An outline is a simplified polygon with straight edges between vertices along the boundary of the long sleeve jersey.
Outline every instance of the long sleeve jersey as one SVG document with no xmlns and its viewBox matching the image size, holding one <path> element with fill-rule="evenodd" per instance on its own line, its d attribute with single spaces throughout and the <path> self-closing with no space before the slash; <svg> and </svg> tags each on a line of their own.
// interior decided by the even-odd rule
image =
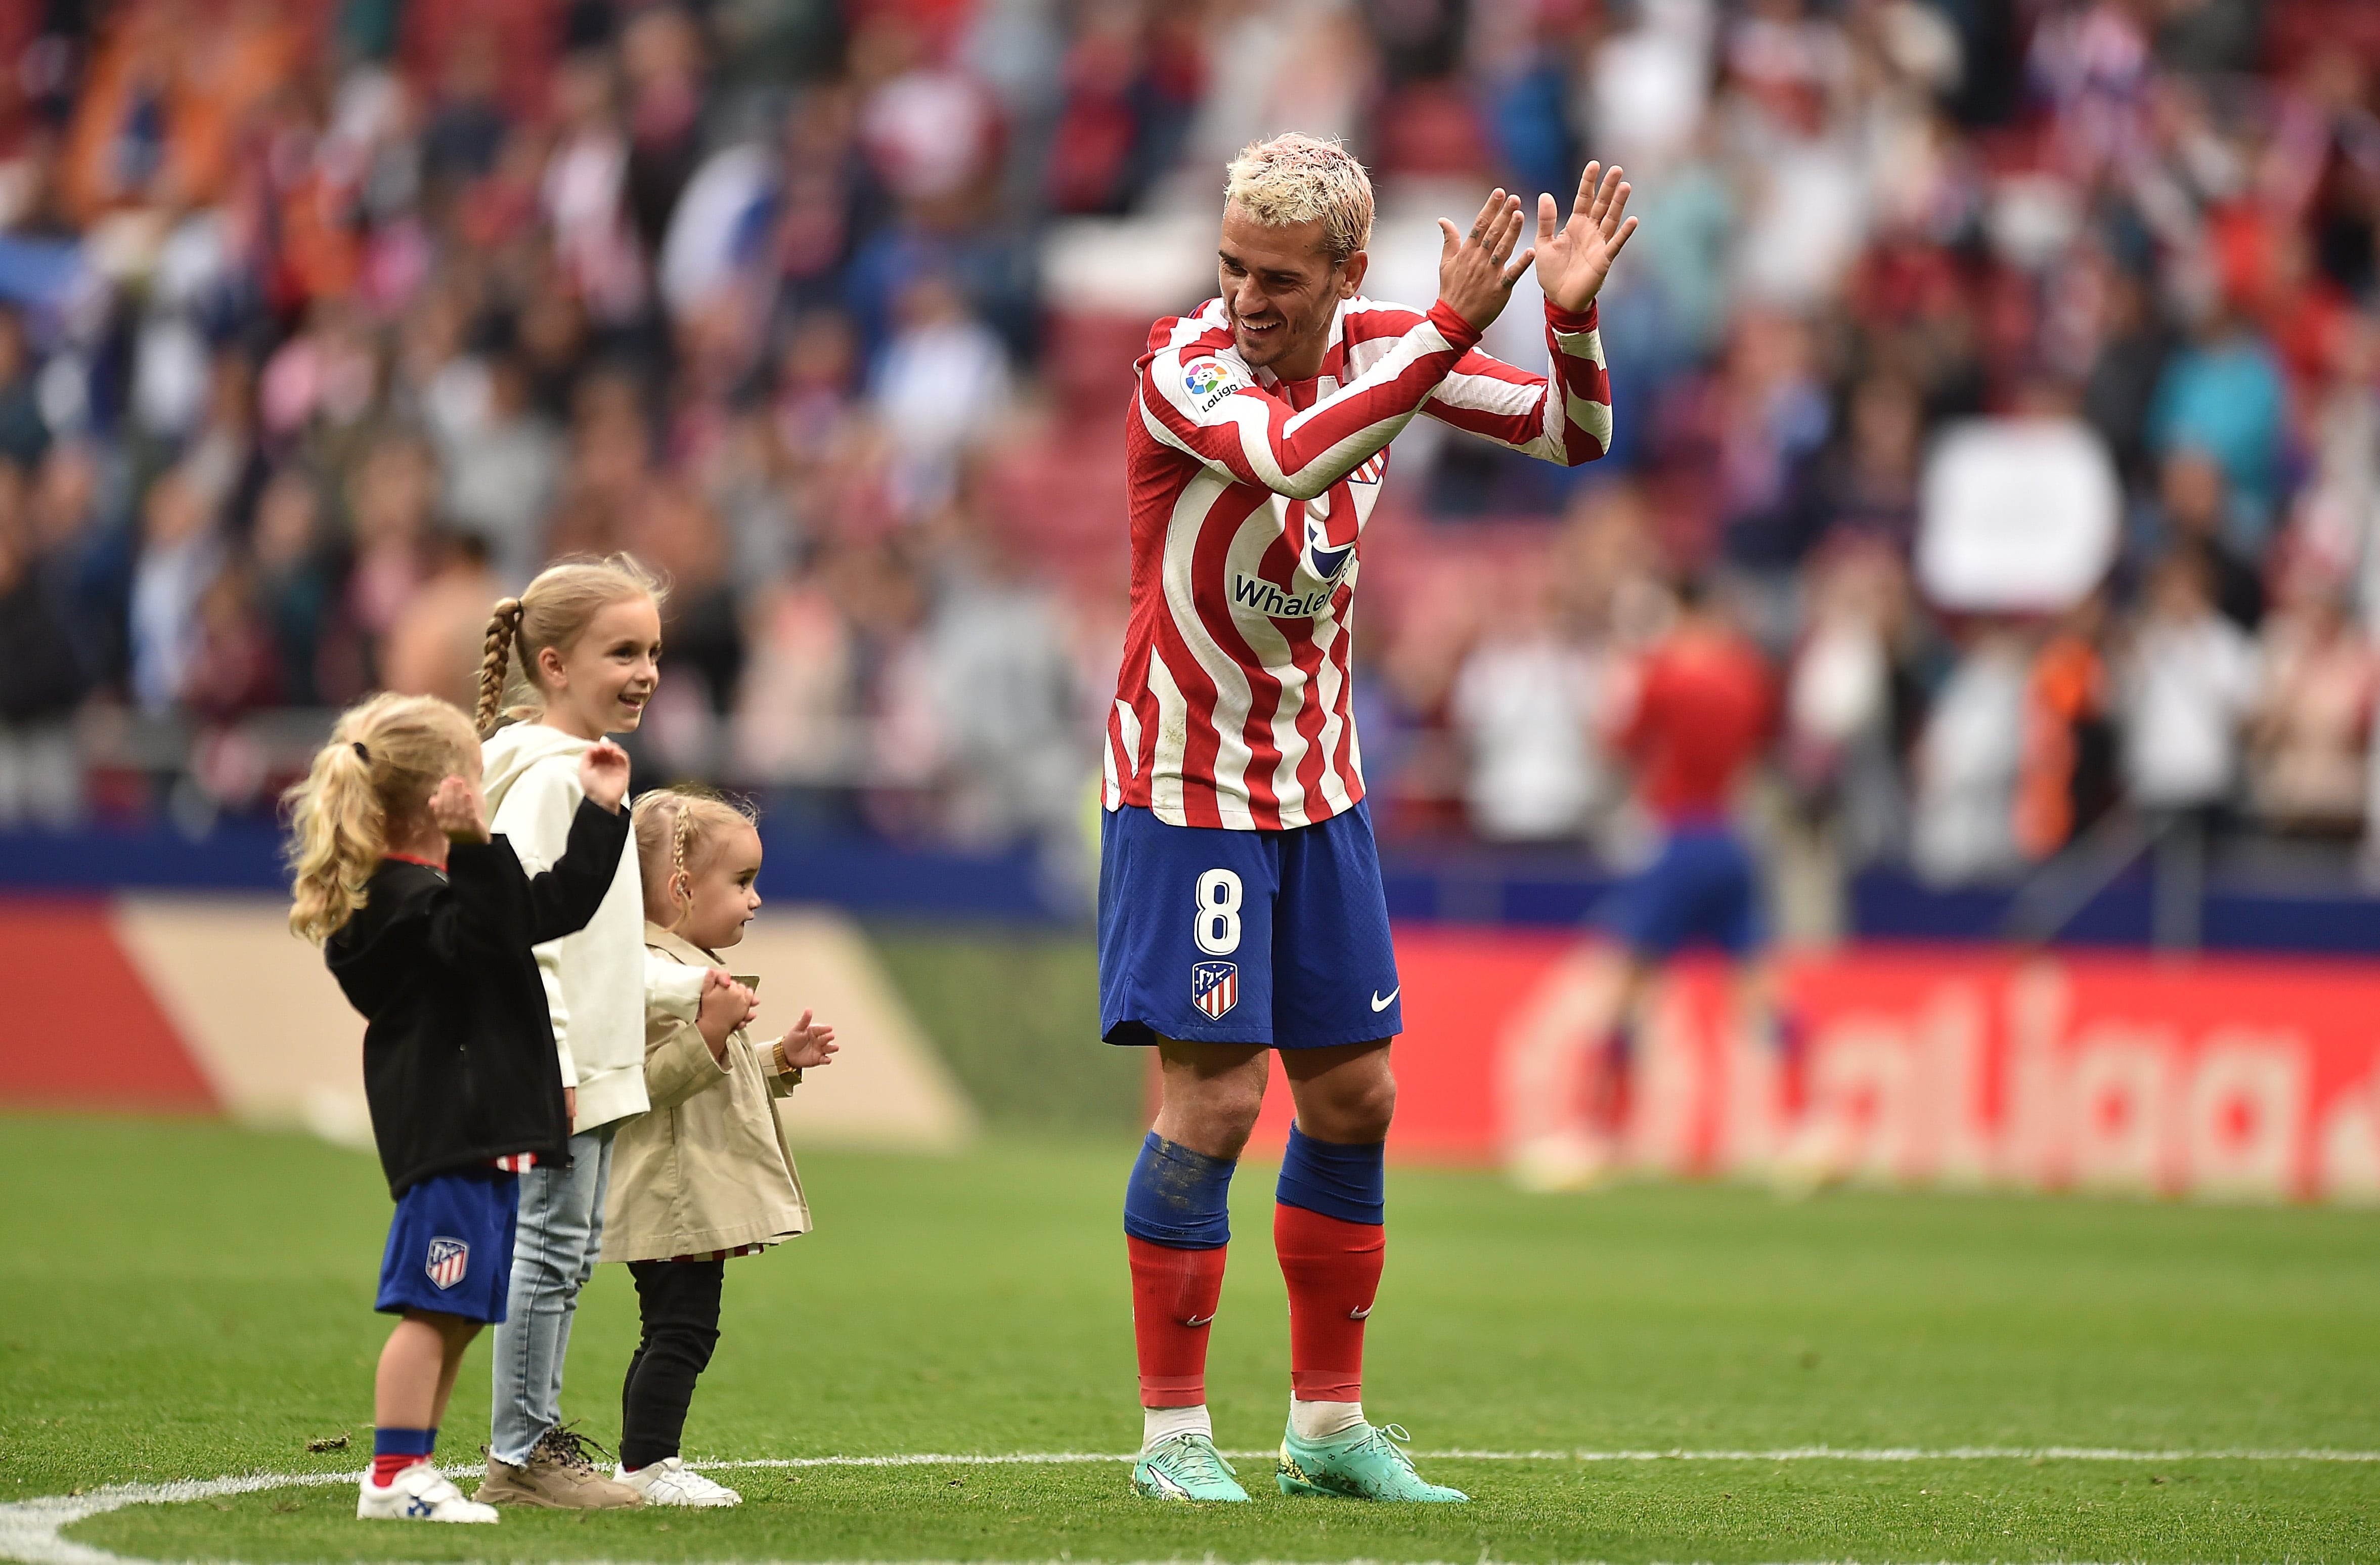
<svg viewBox="0 0 2380 1565">
<path fill-rule="evenodd" d="M 1361 533 L 1379 493 L 1392 439 L 1417 412 L 1540 459 L 1573 466 L 1603 455 L 1611 431 L 1610 391 L 1593 305 L 1581 314 L 1546 307 L 1551 380 L 1477 352 L 1478 333 L 1441 302 L 1426 313 L 1356 297 L 1340 305 L 1323 365 L 1313 381 L 1286 382 L 1240 358 L 1221 299 L 1153 326 L 1127 426 L 1132 564 L 1130 618 L 1104 758 L 1104 805 L 1147 807 L 1167 824 L 1275 831 L 1317 823 L 1354 807 L 1364 793 L 1349 679 L 1354 591 L 1361 565 Z"/>
</svg>

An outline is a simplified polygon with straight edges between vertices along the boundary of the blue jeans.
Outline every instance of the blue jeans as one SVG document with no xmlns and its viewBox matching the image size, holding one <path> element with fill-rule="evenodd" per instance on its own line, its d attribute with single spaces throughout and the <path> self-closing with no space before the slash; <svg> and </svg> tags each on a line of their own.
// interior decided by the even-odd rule
<svg viewBox="0 0 2380 1565">
<path fill-rule="evenodd" d="M 535 1167 L 519 1175 L 519 1206 L 506 1319 L 492 1330 L 492 1456 L 513 1466 L 525 1466 L 536 1443 L 561 1421 L 559 1404 L 563 1370 L 577 1295 L 593 1272 L 598 1258 L 617 1121 L 571 1136 L 569 1168 Z"/>
</svg>

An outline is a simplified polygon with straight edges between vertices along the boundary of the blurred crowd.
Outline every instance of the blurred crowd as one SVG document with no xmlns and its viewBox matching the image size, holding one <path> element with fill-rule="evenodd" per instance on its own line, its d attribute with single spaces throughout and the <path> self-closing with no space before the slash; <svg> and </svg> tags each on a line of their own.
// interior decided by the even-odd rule
<svg viewBox="0 0 2380 1565">
<path fill-rule="evenodd" d="M 1367 542 L 1358 658 L 1366 767 L 1385 835 L 1577 844 L 1623 857 L 1639 827 L 1608 734 L 1682 574 L 1703 576 L 1777 671 L 1780 718 L 1762 798 L 1773 831 L 1842 867 L 1903 863 L 1939 881 L 2005 880 L 2119 819 L 2315 844 L 2344 864 L 2366 830 L 2380 606 L 2380 122 L 2374 114 L 2380 9 L 2344 0 L 22 0 L 0 25 L 0 823 L 262 809 L 324 710 L 380 685 L 467 696 L 489 604 L 559 552 L 630 549 L 669 576 L 667 678 L 637 746 L 640 767 L 751 788 L 804 827 L 987 844 L 1080 835 L 1123 614 L 1123 419 L 1148 275 L 1200 273 L 1226 157 L 1281 127 L 1344 136 L 1374 170 L 1384 227 L 1473 208 L 1487 185 L 1567 191 L 1588 156 L 1626 164 L 1644 224 L 1603 300 L 1618 442 L 1606 462 L 1561 471 L 1414 427 Z M 2102 440 L 2123 485 L 2120 548 L 2100 588 L 2058 613 L 1959 613 L 1919 589 L 1912 567 L 1929 440 L 1950 421 L 1995 415 L 2080 419 Z M 1054 285 L 1053 250 L 1093 240 L 1123 275 L 1116 291 Z"/>
</svg>

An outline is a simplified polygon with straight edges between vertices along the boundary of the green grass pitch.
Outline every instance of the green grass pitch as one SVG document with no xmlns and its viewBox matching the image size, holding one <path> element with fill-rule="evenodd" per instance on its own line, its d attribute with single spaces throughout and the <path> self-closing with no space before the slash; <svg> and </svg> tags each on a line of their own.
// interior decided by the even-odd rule
<svg viewBox="0 0 2380 1565">
<path fill-rule="evenodd" d="M 2380 1218 L 2348 1212 L 1844 1193 L 1790 1207 L 1741 1188 L 1641 1186 L 1587 1198 L 1525 1198 L 1480 1175 L 1397 1171 L 1388 1280 L 1371 1328 L 1366 1408 L 1412 1427 L 1424 1472 L 1473 1492 L 1471 1507 L 1392 1509 L 1280 1498 L 1265 1459 L 1240 1462 L 1256 1503 L 1194 1510 L 1134 1499 L 1121 1464 L 755 1468 L 732 1474 L 747 1504 L 725 1513 L 508 1514 L 496 1529 L 357 1523 L 345 1484 L 127 1508 L 70 1526 L 68 1542 L 141 1559 L 278 1561 L 411 1559 L 2338 1560 L 2380 1557 L 2380 1465 L 2301 1459 L 1484 1460 L 1428 1451 L 2108 1447 L 2141 1452 L 2380 1449 Z M 387 1206 L 371 1159 L 304 1140 L 198 1125 L 0 1118 L 0 1503 L 128 1481 L 353 1471 L 369 1444 L 370 1365 L 385 1327 L 368 1308 Z M 821 1231 L 730 1270 L 723 1341 L 686 1431 L 695 1461 L 911 1453 L 1123 1452 L 1138 1438 L 1118 1203 L 1133 1139 L 996 1140 L 953 1160 L 817 1155 L 803 1159 Z M 1286 1404 L 1285 1311 L 1269 1242 L 1269 1170 L 1251 1164 L 1235 1189 L 1239 1250 L 1215 1333 L 1210 1388 L 1223 1445 L 1247 1450 L 1277 1443 Z M 635 1319 L 625 1272 L 602 1268 L 579 1314 L 565 1406 L 608 1444 Z M 486 1429 L 486 1349 L 475 1346 L 444 1431 L 443 1459 L 471 1461 Z M 310 1456 L 307 1441 L 345 1433 L 347 1450 Z"/>
</svg>

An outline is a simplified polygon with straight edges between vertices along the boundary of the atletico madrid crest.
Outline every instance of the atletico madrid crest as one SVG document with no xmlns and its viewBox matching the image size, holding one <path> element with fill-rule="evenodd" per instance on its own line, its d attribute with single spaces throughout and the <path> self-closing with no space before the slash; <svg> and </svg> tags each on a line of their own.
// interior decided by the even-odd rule
<svg viewBox="0 0 2380 1565">
<path fill-rule="evenodd" d="M 442 1291 L 451 1289 L 463 1280 L 468 1270 L 468 1246 L 464 1241 L 440 1236 L 431 1240 L 428 1247 L 425 1272 L 433 1284 Z"/>
<path fill-rule="evenodd" d="M 1230 962 L 1203 962 L 1193 964 L 1192 975 L 1192 1002 L 1210 1019 L 1219 1020 L 1237 1004 L 1238 991 L 1236 964 Z"/>
</svg>

